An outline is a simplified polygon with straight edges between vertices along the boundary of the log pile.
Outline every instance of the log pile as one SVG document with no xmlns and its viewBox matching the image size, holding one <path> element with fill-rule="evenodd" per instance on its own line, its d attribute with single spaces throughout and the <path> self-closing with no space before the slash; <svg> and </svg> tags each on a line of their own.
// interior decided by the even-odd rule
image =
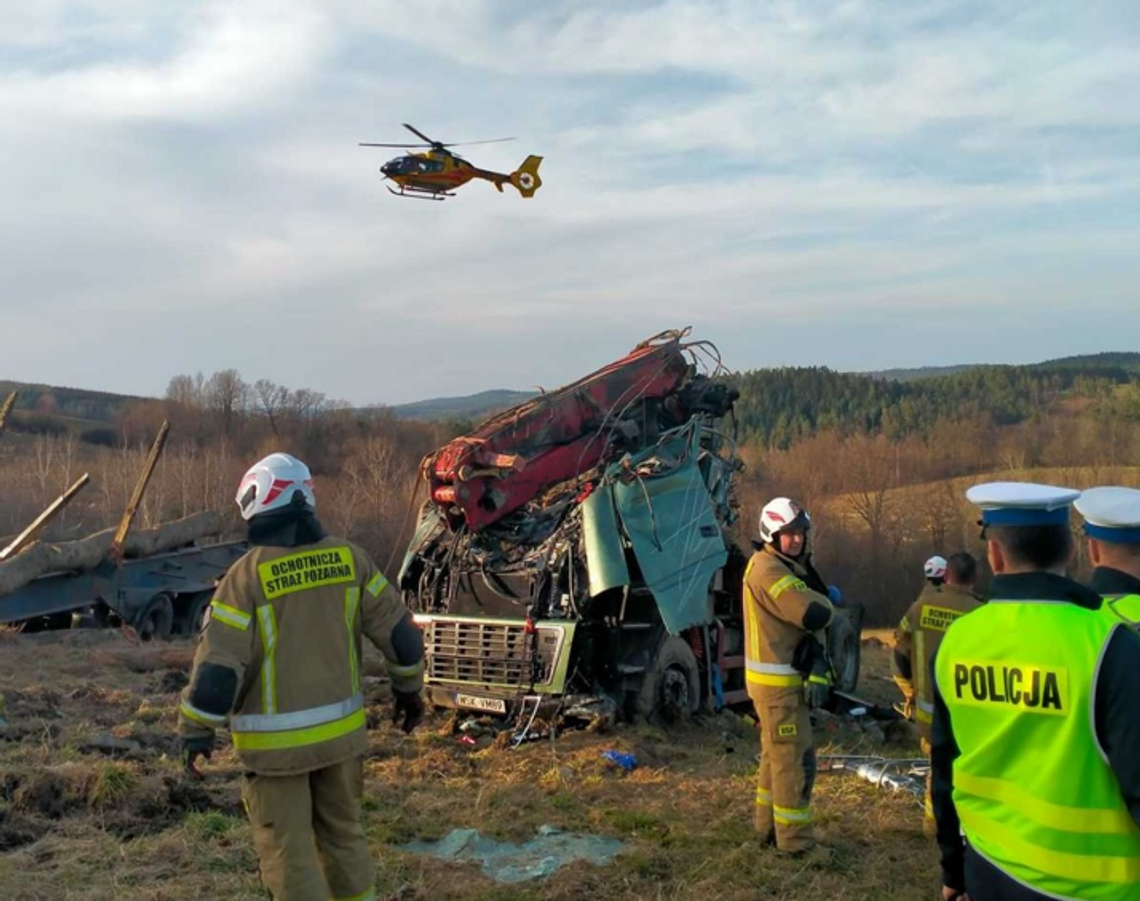
<svg viewBox="0 0 1140 901">
<path fill-rule="evenodd" d="M 0 562 L 0 596 L 10 593 L 39 577 L 50 573 L 86 571 L 93 569 L 108 557 L 117 529 L 110 528 L 80 540 L 62 543 L 34 542 L 9 561 Z M 154 529 L 129 533 L 123 547 L 123 557 L 138 558 L 173 550 L 192 544 L 199 539 L 221 533 L 221 517 L 213 511 L 204 511 L 176 521 L 165 523 Z"/>
</svg>

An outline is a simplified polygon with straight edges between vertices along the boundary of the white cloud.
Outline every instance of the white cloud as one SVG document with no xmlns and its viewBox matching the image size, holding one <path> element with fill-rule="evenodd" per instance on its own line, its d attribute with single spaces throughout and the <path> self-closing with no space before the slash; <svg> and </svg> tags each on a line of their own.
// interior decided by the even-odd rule
<svg viewBox="0 0 1140 901">
<path fill-rule="evenodd" d="M 23 336 L 6 348 L 2 376 L 158 392 L 174 372 L 228 367 L 364 402 L 567 379 L 658 329 L 692 322 L 733 350 L 732 366 L 804 362 L 872 368 L 929 333 L 930 321 L 953 322 L 1006 302 L 1040 331 L 1057 329 L 1056 357 L 1086 311 L 1089 333 L 1137 286 L 1130 262 L 1140 231 L 1140 125 L 1131 95 L 1140 64 L 1127 3 L 1081 19 L 1053 4 L 707 2 L 421 2 L 174 5 L 109 0 L 87 6 L 43 2 L 0 13 L 0 266 L 7 275 L 0 328 Z M 474 182 L 444 205 L 389 197 L 375 169 L 389 154 L 355 146 L 361 140 L 400 141 L 405 120 L 446 141 L 518 135 L 518 143 L 469 148 L 473 163 L 507 172 L 528 152 L 543 154 L 544 188 L 532 201 Z M 774 360 L 749 336 L 799 328 L 813 335 Z M 1140 324 L 1120 316 L 1103 340 L 1140 343 Z M 966 351 L 927 343 L 935 362 L 958 362 Z"/>
<path fill-rule="evenodd" d="M 171 25 L 181 34 L 176 51 L 157 63 L 102 59 L 45 74 L 15 66 L 0 78 L 0 109 L 16 114 L 65 113 L 74 120 L 147 118 L 176 120 L 213 118 L 247 109 L 254 103 L 269 103 L 313 69 L 328 48 L 328 24 L 317 9 L 290 3 L 255 2 L 242 4 L 219 3 L 194 6 L 177 17 Z M 127 22 L 118 37 L 139 31 Z"/>
</svg>

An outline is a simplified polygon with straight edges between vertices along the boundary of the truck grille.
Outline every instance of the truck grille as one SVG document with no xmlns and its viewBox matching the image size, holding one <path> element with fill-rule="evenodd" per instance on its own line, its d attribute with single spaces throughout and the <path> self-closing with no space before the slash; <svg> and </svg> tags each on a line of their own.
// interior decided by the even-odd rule
<svg viewBox="0 0 1140 901">
<path fill-rule="evenodd" d="M 425 631 L 427 667 L 427 675 L 432 680 L 489 684 L 529 686 L 533 680 L 536 685 L 551 681 L 561 630 L 539 627 L 533 662 L 527 659 L 531 639 L 526 633 L 523 625 L 486 623 L 433 619 Z"/>
</svg>

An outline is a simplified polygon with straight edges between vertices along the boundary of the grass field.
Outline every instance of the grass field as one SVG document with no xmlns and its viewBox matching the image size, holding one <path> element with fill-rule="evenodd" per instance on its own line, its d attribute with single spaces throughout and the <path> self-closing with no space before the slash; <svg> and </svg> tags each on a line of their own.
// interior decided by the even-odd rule
<svg viewBox="0 0 1140 901">
<path fill-rule="evenodd" d="M 936 850 L 921 836 L 921 811 L 910 796 L 890 794 L 850 775 L 820 775 L 816 793 L 819 838 L 837 850 L 836 862 L 818 870 L 759 847 L 751 828 L 756 741 L 753 729 L 733 714 L 708 715 L 667 733 L 658 728 L 621 726 L 606 734 L 573 733 L 513 750 L 490 743 L 473 749 L 457 742 L 447 715 L 440 713 L 409 738 L 387 724 L 384 683 L 374 680 L 365 815 L 377 867 L 379 898 L 520 901 L 532 899 L 700 899 L 704 901 L 748 901 L 752 899 L 916 901 L 937 896 Z M 188 783 L 178 771 L 174 707 L 192 655 L 189 644 L 131 646 L 116 632 L 76 632 L 26 636 L 0 633 L 0 683 L 8 697 L 9 726 L 0 735 L 0 897 L 9 901 L 243 899 L 264 898 L 238 794 L 240 767 L 229 749 L 216 752 L 202 784 Z M 575 863 L 542 881 L 499 886 L 473 866 L 449 864 L 404 852 L 396 847 L 411 840 L 439 838 L 455 827 L 474 827 L 495 838 L 526 841 L 541 824 L 620 838 L 627 846 L 609 867 Z M 862 693 L 884 701 L 891 699 L 883 634 L 866 637 Z M 833 750 L 876 754 L 880 749 L 858 730 L 832 720 L 819 736 Z M 609 747 L 637 754 L 640 766 L 629 775 L 611 767 L 599 754 Z M 113 757 L 85 746 L 99 736 L 123 739 L 128 756 Z M 906 730 L 882 751 L 891 755 L 916 753 Z"/>
</svg>

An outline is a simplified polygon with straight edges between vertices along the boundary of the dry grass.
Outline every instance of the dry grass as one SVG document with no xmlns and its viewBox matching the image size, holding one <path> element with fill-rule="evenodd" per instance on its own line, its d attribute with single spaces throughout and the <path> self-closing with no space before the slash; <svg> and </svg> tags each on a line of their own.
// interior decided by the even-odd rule
<svg viewBox="0 0 1140 901">
<path fill-rule="evenodd" d="M 890 795 L 851 776 L 821 775 L 816 793 L 820 838 L 839 852 L 835 864 L 816 870 L 757 847 L 751 827 L 755 737 L 735 716 L 710 716 L 668 734 L 652 727 L 620 727 L 608 735 L 573 734 L 511 750 L 489 744 L 473 749 L 458 744 L 441 714 L 410 738 L 383 723 L 371 733 L 365 817 L 377 864 L 380 898 L 521 901 L 525 899 L 690 899 L 736 901 L 767 898 L 908 901 L 933 897 L 937 889 L 936 851 L 921 836 L 919 808 L 910 798 Z M 0 684 L 5 686 L 12 725 L 0 746 L 0 897 L 12 901 L 262 899 L 249 833 L 238 803 L 239 764 L 230 751 L 216 752 L 203 785 L 189 786 L 179 777 L 173 733 L 176 689 L 191 654 L 185 644 L 132 648 L 116 633 L 0 637 Z M 436 839 L 457 827 L 475 827 L 496 838 L 523 841 L 543 824 L 613 836 L 626 841 L 626 850 L 608 868 L 576 863 L 541 882 L 502 887 L 471 866 L 457 866 L 402 852 L 397 846 L 414 839 Z M 884 647 L 867 642 L 864 693 L 889 701 Z M 80 749 L 100 733 L 136 741 L 140 749 L 118 760 Z M 629 775 L 611 768 L 599 755 L 607 747 L 635 753 L 641 766 Z M 869 751 L 841 735 L 849 750 Z"/>
</svg>

